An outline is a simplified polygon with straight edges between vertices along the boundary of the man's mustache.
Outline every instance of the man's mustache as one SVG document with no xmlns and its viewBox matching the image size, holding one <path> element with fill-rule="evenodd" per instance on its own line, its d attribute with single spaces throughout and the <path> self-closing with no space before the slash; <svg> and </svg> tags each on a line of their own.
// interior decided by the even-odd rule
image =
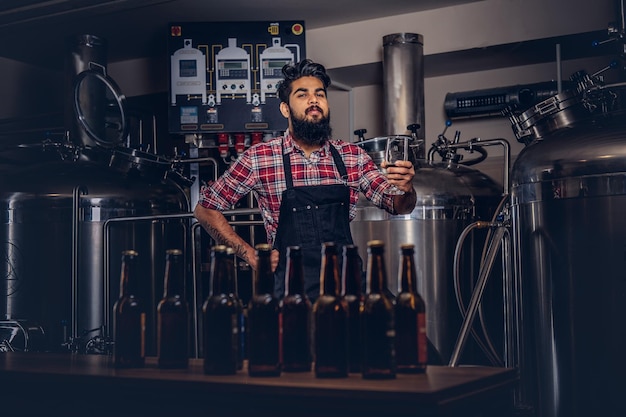
<svg viewBox="0 0 626 417">
<path fill-rule="evenodd" d="M 305 114 L 311 113 L 310 112 L 315 110 L 323 114 L 323 110 L 320 107 L 316 106 L 312 106 L 308 108 L 307 108 L 305 112 Z"/>
</svg>

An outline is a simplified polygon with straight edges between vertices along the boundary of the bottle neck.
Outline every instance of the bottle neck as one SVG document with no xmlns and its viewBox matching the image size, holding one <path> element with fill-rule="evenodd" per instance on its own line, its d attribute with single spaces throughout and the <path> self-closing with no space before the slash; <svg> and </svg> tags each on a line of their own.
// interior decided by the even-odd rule
<svg viewBox="0 0 626 417">
<path fill-rule="evenodd" d="M 120 281 L 120 297 L 128 297 L 136 294 L 137 287 L 137 283 L 135 282 L 137 278 L 136 269 L 136 257 L 126 255 L 122 257 L 122 261 Z"/>
<path fill-rule="evenodd" d="M 214 252 L 212 256 L 210 272 L 211 280 L 211 295 L 217 295 L 226 292 L 227 267 L 225 256 L 225 253 Z"/>
<path fill-rule="evenodd" d="M 257 253 L 258 258 L 254 292 L 258 295 L 263 294 L 273 294 L 274 288 L 274 278 L 271 266 L 270 251 Z"/>
<path fill-rule="evenodd" d="M 164 298 L 182 296 L 184 291 L 183 278 L 184 280 L 184 265 L 182 259 L 182 255 L 178 254 L 168 254 L 166 261 L 164 281 Z"/>
<path fill-rule="evenodd" d="M 361 265 L 361 258 L 356 254 L 352 254 L 345 255 L 343 260 L 342 281 L 343 295 L 361 295 L 362 270 Z"/>
<path fill-rule="evenodd" d="M 322 261 L 322 266 L 320 278 L 320 287 L 321 295 L 339 296 L 339 271 L 337 255 L 334 253 L 327 253 L 324 254 Z"/>
<path fill-rule="evenodd" d="M 412 253 L 404 253 L 403 251 L 402 258 L 401 276 L 400 289 L 399 287 L 400 292 L 416 294 L 416 267 L 414 262 Z"/>
<path fill-rule="evenodd" d="M 304 293 L 304 275 L 303 264 L 301 255 L 295 255 L 288 258 L 286 267 L 287 273 L 287 284 L 285 290 L 285 295 L 302 294 Z"/>
<path fill-rule="evenodd" d="M 225 262 L 226 266 L 226 277 L 224 283 L 224 292 L 231 294 L 237 295 L 237 285 L 235 267 L 235 260 L 234 255 L 227 254 Z"/>
<path fill-rule="evenodd" d="M 371 251 L 368 256 L 367 279 L 367 293 L 383 293 L 387 288 L 387 281 L 385 265 L 383 255 L 380 251 Z"/>
</svg>

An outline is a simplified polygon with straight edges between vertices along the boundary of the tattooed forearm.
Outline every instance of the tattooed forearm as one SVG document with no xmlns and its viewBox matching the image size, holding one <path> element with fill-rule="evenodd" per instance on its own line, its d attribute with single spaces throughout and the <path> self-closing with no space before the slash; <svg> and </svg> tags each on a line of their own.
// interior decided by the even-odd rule
<svg viewBox="0 0 626 417">
<path fill-rule="evenodd" d="M 214 240 L 220 244 L 226 245 L 234 250 L 236 255 L 243 259 L 248 262 L 246 250 L 245 246 L 233 239 L 231 239 L 226 235 L 222 233 L 216 228 L 207 223 L 203 224 L 205 229 Z"/>
<path fill-rule="evenodd" d="M 249 263 L 250 261 L 248 257 L 248 253 L 245 246 L 240 244 L 231 244 L 231 246 L 237 255 L 238 256 L 245 261 Z"/>
<path fill-rule="evenodd" d="M 252 265 L 250 257 L 253 252 L 251 248 L 235 231 L 222 214 L 218 211 L 199 208 L 195 210 L 196 217 L 206 231 L 217 243 L 225 245 L 232 248 L 237 256 Z"/>
</svg>

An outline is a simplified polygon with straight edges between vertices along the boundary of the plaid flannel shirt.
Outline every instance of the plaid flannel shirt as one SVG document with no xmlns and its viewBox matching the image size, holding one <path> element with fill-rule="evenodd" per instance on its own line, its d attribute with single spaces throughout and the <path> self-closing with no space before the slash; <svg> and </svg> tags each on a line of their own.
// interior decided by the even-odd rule
<svg viewBox="0 0 626 417">
<path fill-rule="evenodd" d="M 312 153 L 308 159 L 288 132 L 285 137 L 278 137 L 266 142 L 255 145 L 247 150 L 215 181 L 202 188 L 199 203 L 203 207 L 220 211 L 231 209 L 240 199 L 252 192 L 256 199 L 265 225 L 268 243 L 273 244 L 277 231 L 282 194 L 286 187 L 285 175 L 283 165 L 283 150 L 290 158 L 294 187 L 320 185 L 343 184 L 350 188 L 350 199 L 349 220 L 354 219 L 356 212 L 356 204 L 361 193 L 376 206 L 394 214 L 393 195 L 389 193 L 392 187 L 367 153 L 357 145 L 338 140 L 328 140 L 321 149 Z M 335 146 L 343 160 L 347 171 L 347 178 L 341 178 L 336 168 L 328 146 Z"/>
</svg>

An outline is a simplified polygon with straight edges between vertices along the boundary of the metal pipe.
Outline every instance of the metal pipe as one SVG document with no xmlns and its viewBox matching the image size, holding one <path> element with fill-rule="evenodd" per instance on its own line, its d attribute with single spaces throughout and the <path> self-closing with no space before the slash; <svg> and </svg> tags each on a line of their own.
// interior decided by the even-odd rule
<svg viewBox="0 0 626 417">
<path fill-rule="evenodd" d="M 453 266 L 453 285 L 459 310 L 462 316 L 465 316 L 466 312 L 461 292 L 460 271 L 461 249 L 467 236 L 475 229 L 480 229 L 492 226 L 494 224 L 483 221 L 476 221 L 467 226 L 462 232 L 457 242 L 454 253 Z M 480 348 L 485 354 L 490 362 L 494 364 L 501 362 L 498 358 L 498 356 L 489 340 L 486 346 L 472 327 L 471 332 Z"/>
<path fill-rule="evenodd" d="M 193 217 L 193 213 L 183 213 L 181 214 L 157 215 L 148 216 L 122 217 L 108 219 L 104 222 L 103 227 L 104 231 L 103 236 L 103 261 L 104 259 L 103 265 L 104 304 L 105 309 L 104 314 L 104 325 L 108 332 L 110 328 L 110 316 L 109 312 L 110 298 L 110 270 L 109 266 L 110 262 L 110 253 L 109 249 L 110 241 L 110 225 L 114 223 L 134 221 L 148 221 L 174 219 L 181 219 Z"/>
<path fill-rule="evenodd" d="M 504 366 L 511 368 L 518 365 L 519 357 L 519 341 L 521 340 L 519 336 L 517 323 L 520 323 L 518 311 L 519 288 L 512 272 L 512 256 L 511 235 L 507 229 L 507 233 L 503 236 L 502 245 L 503 290 L 504 306 L 504 333 L 505 337 L 504 350 Z"/>
<path fill-rule="evenodd" d="M 506 139 L 500 138 L 485 140 L 484 141 L 479 138 L 473 138 L 468 141 L 456 144 L 449 144 L 447 148 L 454 149 L 459 149 L 459 148 L 471 151 L 473 146 L 483 146 L 502 145 L 504 149 L 503 186 L 503 195 L 508 195 L 510 190 L 509 170 L 510 162 L 510 144 Z"/>
<path fill-rule="evenodd" d="M 498 225 L 503 223 L 501 219 L 505 219 L 507 227 L 510 216 L 508 210 L 508 206 L 510 199 L 507 193 L 501 200 L 493 213 L 492 220 L 492 225 Z M 510 275 L 512 270 L 510 264 L 507 263 L 507 259 L 511 257 L 511 252 L 507 252 L 503 245 L 502 252 L 502 261 L 504 269 L 503 270 L 503 279 L 505 286 L 507 282 L 507 276 Z M 483 250 L 481 254 L 479 268 L 483 266 L 485 261 L 486 253 L 488 249 L 489 243 L 492 238 L 493 230 L 491 227 L 487 233 Z M 484 324 L 482 310 L 481 308 L 479 315 L 481 325 L 489 346 L 492 350 L 493 354 L 497 357 L 498 355 L 489 338 L 486 325 Z M 506 298 L 504 298 L 505 302 L 504 306 L 506 311 L 510 311 L 507 306 L 511 305 L 506 303 Z M 503 364 L 503 360 L 498 359 L 496 362 Z M 504 287 L 503 292 L 507 289 Z"/>
<path fill-rule="evenodd" d="M 421 127 L 418 138 L 425 139 L 424 80 L 423 39 L 422 34 L 408 33 L 396 33 L 383 36 L 383 93 L 384 131 L 386 135 L 407 134 L 408 125 L 418 123 Z"/>
<path fill-rule="evenodd" d="M 499 248 L 495 242 L 500 242 L 507 231 L 504 226 L 500 226 L 496 230 L 493 238 L 490 243 L 484 263 L 479 272 L 479 277 L 477 281 L 476 287 L 473 292 L 459 335 L 449 362 L 449 366 L 454 367 L 458 366 L 461 352 L 464 347 L 481 300 L 490 273 L 492 269 L 494 260 Z"/>
<path fill-rule="evenodd" d="M 108 332 L 110 328 L 110 316 L 109 312 L 110 298 L 110 251 L 109 247 L 110 243 L 110 228 L 113 223 L 143 221 L 147 221 L 195 218 L 193 213 L 182 213 L 178 214 L 156 215 L 146 216 L 124 217 L 112 218 L 105 221 L 103 225 L 104 232 L 103 235 L 103 260 L 104 302 L 105 307 L 104 318 L 104 325 Z M 198 280 L 196 267 L 197 263 L 195 239 L 192 239 L 192 261 L 193 265 L 192 270 L 192 298 L 196 303 L 198 299 L 197 280 Z M 249 209 L 239 209 L 227 210 L 222 213 L 226 216 L 235 215 L 245 215 L 260 214 L 259 208 L 251 208 Z M 196 306 L 194 304 L 192 319 L 195 331 L 194 355 L 198 358 L 198 315 Z M 262 221 L 243 221 L 239 222 L 233 222 L 233 225 L 248 225 L 252 223 L 256 225 L 263 225 Z M 191 232 L 191 236 L 195 236 L 195 232 L 201 223 L 197 222 L 190 227 Z"/>
<path fill-rule="evenodd" d="M 557 79 L 557 91 L 559 95 L 562 91 L 562 72 L 561 51 L 560 44 L 556 44 L 556 49 Z"/>
<path fill-rule="evenodd" d="M 73 192 L 72 232 L 72 266 L 71 289 L 72 296 L 71 319 L 71 340 L 70 342 L 76 339 L 78 335 L 78 319 L 77 315 L 78 295 L 78 262 L 79 258 L 78 254 L 80 245 L 79 243 L 80 235 L 80 223 L 83 219 L 82 212 L 80 208 L 80 196 L 88 194 L 87 187 L 80 185 L 74 187 Z"/>
<path fill-rule="evenodd" d="M 620 0 L 619 5 L 619 12 L 618 10 L 619 16 L 619 26 L 620 34 L 623 34 L 626 30 L 626 9 L 624 6 L 624 0 Z"/>
<path fill-rule="evenodd" d="M 195 342 L 196 340 L 194 351 L 196 359 L 199 355 L 199 346 L 201 339 L 200 329 L 198 324 L 199 322 L 197 311 L 197 306 L 201 306 L 203 302 L 202 297 L 198 289 L 198 276 L 197 269 L 199 264 L 196 252 L 197 249 L 196 244 L 196 239 L 192 238 L 192 243 L 191 241 L 192 249 L 192 282 L 193 298 L 195 303 L 193 311 L 194 311 L 194 320 Z M 195 237 L 198 228 L 201 228 L 201 224 L 197 222 L 191 225 L 191 236 Z"/>
<path fill-rule="evenodd" d="M 158 154 L 157 147 L 157 122 L 156 117 L 154 114 L 152 117 L 152 130 L 153 148 L 153 152 L 155 155 Z"/>
<path fill-rule="evenodd" d="M 446 142 L 442 149 L 461 149 L 469 151 L 473 151 L 475 147 L 480 147 L 498 145 L 503 146 L 504 150 L 503 184 L 503 195 L 509 195 L 510 187 L 510 182 L 509 175 L 511 154 L 509 142 L 506 139 L 498 138 L 486 140 L 482 140 L 479 138 L 474 138 L 467 141 L 458 143 L 449 143 L 446 139 Z M 430 163 L 434 161 L 434 156 L 437 151 L 436 146 L 432 146 L 427 153 L 427 159 Z"/>
<path fill-rule="evenodd" d="M 217 159 L 210 157 L 205 157 L 201 158 L 195 157 L 196 158 L 182 159 L 173 159 L 173 163 L 190 163 L 190 173 L 191 177 L 195 177 L 196 179 L 192 185 L 190 191 L 190 206 L 192 211 L 199 200 L 200 187 L 199 184 L 199 162 L 207 162 L 212 164 L 214 168 L 213 173 L 213 180 L 217 179 L 219 174 L 219 165 Z M 191 145 L 189 151 L 192 156 L 198 156 L 198 148 Z"/>
</svg>

